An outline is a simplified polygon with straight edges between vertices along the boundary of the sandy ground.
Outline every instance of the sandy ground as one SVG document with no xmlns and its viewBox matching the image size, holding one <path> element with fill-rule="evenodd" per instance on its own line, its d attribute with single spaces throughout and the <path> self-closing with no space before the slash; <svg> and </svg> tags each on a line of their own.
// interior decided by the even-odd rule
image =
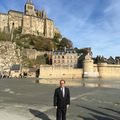
<svg viewBox="0 0 120 120">
<path fill-rule="evenodd" d="M 0 108 L 0 120 L 48 120 L 52 119 L 50 120 L 55 120 L 55 117 L 53 116 L 49 116 L 49 117 L 48 119 L 47 115 L 44 114 L 44 112 L 50 109 L 53 109 L 52 105 L 51 107 L 42 106 L 41 108 L 34 105 L 33 106 L 29 105 L 28 107 L 28 105 L 12 104 L 3 104 Z M 3 106 L 5 107 L 2 107 Z"/>
<path fill-rule="evenodd" d="M 18 115 L 16 115 L 13 113 L 9 113 L 5 111 L 0 111 L 0 119 L 3 120 L 27 120 L 29 119 Z"/>
</svg>

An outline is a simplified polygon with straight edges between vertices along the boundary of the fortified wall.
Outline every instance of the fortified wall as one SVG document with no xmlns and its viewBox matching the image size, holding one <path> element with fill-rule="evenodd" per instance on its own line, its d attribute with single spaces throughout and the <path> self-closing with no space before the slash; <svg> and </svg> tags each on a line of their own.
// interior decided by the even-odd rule
<svg viewBox="0 0 120 120">
<path fill-rule="evenodd" d="M 93 64 L 93 60 L 88 56 L 87 55 L 83 63 L 83 68 L 79 69 L 81 68 L 74 68 L 70 67 L 58 66 L 60 67 L 55 66 L 51 66 L 41 65 L 40 68 L 40 78 L 49 78 L 49 79 L 53 78 L 57 79 L 55 78 L 65 78 L 78 79 L 86 77 L 89 78 L 97 78 L 99 77 L 104 79 L 105 78 L 112 78 L 116 79 L 120 78 L 120 65 L 110 64 L 105 63 L 97 64 Z"/>
<path fill-rule="evenodd" d="M 83 77 L 93 77 L 108 78 L 120 78 L 120 65 L 112 64 L 103 63 L 99 64 L 93 64 L 93 62 L 92 58 L 89 58 L 91 57 L 87 55 L 83 63 Z"/>
<path fill-rule="evenodd" d="M 68 78 L 77 79 L 78 77 L 78 79 L 82 78 L 83 70 L 83 69 L 74 68 L 70 67 L 63 67 L 59 66 L 58 68 L 58 66 L 54 67 L 56 66 L 46 65 L 41 65 L 40 68 L 40 78 L 51 78 L 49 79 L 54 78 L 61 78 L 59 79 L 64 78 Z"/>
<path fill-rule="evenodd" d="M 98 68 L 99 76 L 102 78 L 120 78 L 120 65 L 116 65 L 112 64 L 114 65 L 110 64 L 102 63 L 104 64 L 98 64 Z"/>
</svg>

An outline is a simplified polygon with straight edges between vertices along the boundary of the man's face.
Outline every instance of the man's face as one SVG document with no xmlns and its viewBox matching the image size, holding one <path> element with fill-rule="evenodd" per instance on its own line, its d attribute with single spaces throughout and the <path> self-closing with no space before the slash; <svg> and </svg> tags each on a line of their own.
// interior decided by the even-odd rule
<svg viewBox="0 0 120 120">
<path fill-rule="evenodd" d="M 64 81 L 60 81 L 60 87 L 64 87 L 65 86 L 65 82 Z"/>
</svg>

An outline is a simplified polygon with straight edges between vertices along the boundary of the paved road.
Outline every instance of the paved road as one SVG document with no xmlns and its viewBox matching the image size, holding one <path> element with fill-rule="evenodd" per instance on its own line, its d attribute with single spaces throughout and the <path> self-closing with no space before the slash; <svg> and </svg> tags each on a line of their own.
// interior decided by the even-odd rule
<svg viewBox="0 0 120 120">
<path fill-rule="evenodd" d="M 58 86 L 56 85 L 38 84 L 34 82 L 34 79 L 0 79 L 0 120 L 55 120 L 55 110 L 53 107 L 53 97 L 54 89 Z M 68 120 L 120 120 L 120 90 L 117 84 L 117 88 L 113 88 L 109 86 L 109 88 L 101 87 L 84 87 L 78 86 L 68 87 L 70 88 L 71 96 L 71 105 L 68 110 L 67 115 Z M 108 83 L 112 86 L 113 82 L 109 81 Z M 115 82 L 119 83 L 119 81 Z M 107 82 L 104 83 L 107 84 Z"/>
</svg>

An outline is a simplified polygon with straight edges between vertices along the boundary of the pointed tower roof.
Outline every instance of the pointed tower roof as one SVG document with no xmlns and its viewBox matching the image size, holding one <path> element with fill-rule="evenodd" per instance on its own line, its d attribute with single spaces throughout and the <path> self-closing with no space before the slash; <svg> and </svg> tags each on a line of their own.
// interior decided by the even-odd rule
<svg viewBox="0 0 120 120">
<path fill-rule="evenodd" d="M 32 1 L 33 0 L 27 0 L 27 2 L 25 3 L 29 4 L 33 4 Z"/>
</svg>

